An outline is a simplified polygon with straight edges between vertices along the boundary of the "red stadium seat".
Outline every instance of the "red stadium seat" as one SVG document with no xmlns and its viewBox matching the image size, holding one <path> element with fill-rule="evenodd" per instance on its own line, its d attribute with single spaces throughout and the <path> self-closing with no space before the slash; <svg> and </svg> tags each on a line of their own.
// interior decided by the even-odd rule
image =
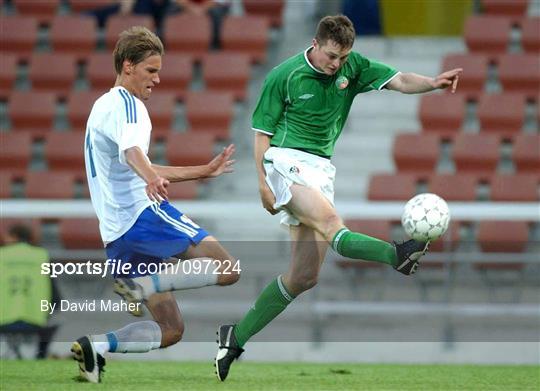
<svg viewBox="0 0 540 391">
<path fill-rule="evenodd" d="M 514 139 L 512 158 L 516 167 L 517 172 L 524 173 L 528 172 L 536 175 L 540 177 L 540 134 L 531 134 L 519 133 Z"/>
<path fill-rule="evenodd" d="M 252 62 L 261 63 L 266 61 L 266 53 L 269 40 L 269 24 L 267 19 L 262 17 L 248 16 L 229 16 L 224 20 L 222 34 L 223 49 L 230 51 L 241 52 L 250 56 Z"/>
<path fill-rule="evenodd" d="M 422 96 L 419 108 L 419 117 L 424 129 L 432 128 L 430 129 L 453 130 L 460 129 L 465 117 L 466 101 L 464 96 L 460 94 L 431 94 Z"/>
<path fill-rule="evenodd" d="M 2 170 L 11 169 L 17 169 L 26 170 L 30 162 L 32 142 L 29 134 L 21 133 L 15 133 L 12 132 L 8 133 L 0 133 L 0 164 Z"/>
<path fill-rule="evenodd" d="M 64 99 L 71 89 L 75 80 L 77 71 L 76 66 L 76 61 L 74 56 L 69 54 L 53 53 L 40 53 L 32 55 L 30 62 L 29 73 L 29 78 L 32 83 L 32 89 L 53 92 Z"/>
<path fill-rule="evenodd" d="M 92 89 L 99 90 L 103 90 L 103 94 L 115 85 L 116 74 L 112 56 L 106 53 L 93 53 L 88 58 L 86 73 Z"/>
<path fill-rule="evenodd" d="M 100 234 L 98 220 L 94 218 L 70 218 L 68 219 L 62 219 L 59 224 L 59 233 L 62 244 L 65 249 L 103 249 L 104 247 Z"/>
<path fill-rule="evenodd" d="M 110 52 L 113 50 L 121 32 L 133 26 L 144 26 L 150 30 L 154 30 L 154 23 L 151 16 L 139 15 L 112 15 L 107 20 L 105 30 L 105 40 L 107 48 Z"/>
<path fill-rule="evenodd" d="M 174 115 L 175 97 L 173 93 L 167 92 L 153 92 L 148 100 L 144 101 L 151 119 L 153 129 L 158 130 L 156 131 L 164 130 L 168 131 L 172 129 L 173 125 Z"/>
<path fill-rule="evenodd" d="M 465 41 L 468 48 L 471 52 L 476 53 L 497 54 L 506 52 L 510 41 L 511 21 L 507 18 L 499 16 L 473 15 L 467 18 L 464 31 Z"/>
<path fill-rule="evenodd" d="M 396 167 L 399 172 L 424 173 L 430 173 L 435 171 L 439 156 L 440 151 L 439 142 L 439 136 L 432 134 L 398 134 L 394 141 L 393 148 L 393 156 Z M 413 153 L 410 151 L 416 151 Z"/>
<path fill-rule="evenodd" d="M 167 53 L 162 60 L 162 67 L 159 73 L 160 83 L 156 90 L 160 92 L 174 92 L 176 97 L 181 100 L 184 100 L 193 77 L 193 58 L 190 56 L 185 54 Z"/>
<path fill-rule="evenodd" d="M 17 74 L 17 67 L 18 63 L 17 56 L 11 53 L 3 53 L 0 57 L 0 99 L 7 99 L 14 87 L 15 82 Z"/>
<path fill-rule="evenodd" d="M 221 52 L 219 53 L 209 53 L 204 57 L 203 66 L 203 77 L 207 90 L 212 90 L 229 92 L 234 96 L 236 100 L 245 100 L 247 95 L 247 89 L 250 76 L 250 66 L 249 59 L 246 55 L 234 53 Z"/>
<path fill-rule="evenodd" d="M 368 199 L 374 201 L 385 201 L 408 200 L 418 193 L 416 188 L 418 181 L 417 176 L 413 174 L 377 174 L 370 177 L 368 192 Z"/>
<path fill-rule="evenodd" d="M 165 154 L 169 165 L 178 166 L 194 166 L 207 164 L 213 157 L 213 142 L 214 140 L 212 135 L 203 133 L 196 134 L 190 133 L 170 133 L 167 137 Z"/>
<path fill-rule="evenodd" d="M 84 132 L 51 132 L 46 136 L 45 149 L 45 158 L 48 164 L 48 168 L 53 171 L 64 170 L 74 172 L 83 173 L 85 172 L 84 163 Z"/>
<path fill-rule="evenodd" d="M 198 181 L 184 181 L 186 182 L 172 183 L 167 188 L 169 199 L 172 200 L 185 200 L 196 199 L 198 195 Z"/>
<path fill-rule="evenodd" d="M 14 4 L 19 14 L 24 15 L 35 17 L 37 19 L 42 23 L 47 23 L 53 18 L 57 11 L 61 0 L 49 0 L 45 1 L 41 0 L 13 0 Z"/>
<path fill-rule="evenodd" d="M 516 94 L 508 93 L 506 94 L 486 94 L 481 97 L 478 106 L 477 113 L 482 131 L 510 133 L 516 130 L 521 130 L 525 121 L 525 107 L 526 103 L 525 96 L 521 94 Z"/>
<path fill-rule="evenodd" d="M 94 103 L 104 92 L 100 91 L 93 90 L 89 91 L 76 91 L 72 92 L 67 101 L 67 117 L 72 129 L 78 131 L 85 131 L 88 118 Z"/>
<path fill-rule="evenodd" d="M 94 18 L 88 16 L 76 15 L 67 15 L 63 16 L 57 16 L 52 20 L 49 34 L 52 48 L 56 52 L 68 52 L 76 55 L 78 59 L 86 59 L 91 52 L 95 50 L 97 41 L 97 31 L 96 22 Z"/>
<path fill-rule="evenodd" d="M 119 2 L 116 0 L 99 0 L 99 4 L 96 4 L 96 0 L 69 0 L 69 4 L 72 12 L 78 13 L 81 12 L 93 10 L 99 7 L 105 7 L 105 6 L 117 4 Z"/>
<path fill-rule="evenodd" d="M 510 16 L 520 16 L 524 15 L 527 11 L 529 0 L 481 0 L 481 5 L 483 10 L 485 14 L 493 15 Z"/>
<path fill-rule="evenodd" d="M 487 77 L 488 67 L 489 62 L 487 56 L 480 54 L 452 54 L 445 57 L 443 63 L 441 71 L 445 71 L 456 68 L 463 68 L 464 70 L 462 74 L 460 74 L 457 92 L 466 94 L 467 97 L 475 98 L 483 92 Z M 450 92 L 450 88 L 444 91 Z"/>
<path fill-rule="evenodd" d="M 456 169 L 459 173 L 469 173 L 479 175 L 488 176 L 496 171 L 497 165 L 500 157 L 499 148 L 500 143 L 499 138 L 493 135 L 460 133 L 455 139 L 452 151 L 452 157 L 455 163 Z"/>
<path fill-rule="evenodd" d="M 196 16 L 183 13 L 179 15 L 169 16 L 165 22 L 164 35 L 165 47 L 168 52 L 180 52 L 184 54 L 192 55 L 198 62 L 205 53 L 209 51 L 210 46 L 211 32 L 210 21 L 207 16 Z"/>
<path fill-rule="evenodd" d="M 25 194 L 27 198 L 46 199 L 65 199 L 74 198 L 75 194 L 74 183 L 74 179 L 73 174 L 61 172 L 30 172 L 26 174 L 25 183 Z"/>
<path fill-rule="evenodd" d="M 214 92 L 199 91 L 188 93 L 186 99 L 186 117 L 191 129 L 199 130 L 206 129 L 213 129 L 218 128 L 229 129 L 233 118 L 233 99 L 231 95 L 226 93 Z"/>
<path fill-rule="evenodd" d="M 19 92 L 15 91 L 11 95 L 8 106 L 8 111 L 11 122 L 13 128 L 52 128 L 54 119 L 55 111 L 56 99 L 54 94 L 49 92 Z"/>
<path fill-rule="evenodd" d="M 11 187 L 13 175 L 10 171 L 6 171 L 2 170 L 1 172 L 0 170 L 0 199 L 4 199 L 11 198 L 12 196 L 12 191 Z M 2 148 L 0 145 L 0 149 Z M 2 166 L 3 168 L 3 163 Z"/>
<path fill-rule="evenodd" d="M 256 16 L 261 16 L 269 18 L 271 25 L 275 27 L 280 27 L 283 22 L 283 13 L 285 4 L 285 0 L 242 0 L 243 7 L 246 14 Z"/>
<path fill-rule="evenodd" d="M 474 175 L 466 174 L 457 175 L 451 174 L 440 174 L 431 176 L 429 183 L 429 192 L 434 193 L 438 195 L 447 201 L 475 201 L 477 197 L 476 195 L 477 179 Z"/>
<path fill-rule="evenodd" d="M 478 225 L 477 239 L 480 247 L 483 252 L 523 252 L 526 247 L 528 239 L 528 223 L 525 221 L 481 221 Z"/>
<path fill-rule="evenodd" d="M 522 32 L 521 30 L 522 37 L 521 39 L 523 48 L 526 52 L 535 53 L 540 53 L 540 17 L 533 17 L 529 18 L 523 19 L 521 24 Z"/>
<path fill-rule="evenodd" d="M 0 25 L 2 29 L 2 33 L 0 35 L 0 46 L 2 49 L 2 55 L 5 53 L 14 53 L 21 57 L 27 58 L 33 50 L 37 41 L 38 31 L 38 23 L 35 18 L 26 16 L 0 16 Z"/>
<path fill-rule="evenodd" d="M 531 99 L 538 99 L 540 88 L 540 59 L 538 55 L 528 54 L 506 54 L 499 57 L 498 75 L 505 92 L 517 92 L 526 94 Z"/>
<path fill-rule="evenodd" d="M 538 177 L 532 174 L 515 174 L 513 175 L 507 174 L 505 175 L 496 175 L 490 180 L 491 190 L 490 200 L 495 201 L 531 202 L 539 201 L 539 181 Z"/>
</svg>

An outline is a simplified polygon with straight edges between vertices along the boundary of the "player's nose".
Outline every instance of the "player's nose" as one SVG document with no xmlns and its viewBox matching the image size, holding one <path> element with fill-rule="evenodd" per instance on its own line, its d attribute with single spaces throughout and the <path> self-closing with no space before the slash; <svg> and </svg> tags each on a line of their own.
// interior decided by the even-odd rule
<svg viewBox="0 0 540 391">
<path fill-rule="evenodd" d="M 156 74 L 152 81 L 154 81 L 152 82 L 156 85 L 160 83 L 160 80 L 159 75 Z"/>
</svg>

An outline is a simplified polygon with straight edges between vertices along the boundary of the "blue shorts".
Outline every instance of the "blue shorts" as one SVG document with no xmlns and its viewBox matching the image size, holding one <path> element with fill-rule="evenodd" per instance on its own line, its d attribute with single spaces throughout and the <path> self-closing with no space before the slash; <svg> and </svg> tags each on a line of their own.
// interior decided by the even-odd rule
<svg viewBox="0 0 540 391">
<path fill-rule="evenodd" d="M 137 277 L 150 274 L 147 269 L 149 264 L 158 264 L 172 256 L 180 254 L 186 251 L 190 245 L 199 243 L 209 234 L 166 201 L 158 205 L 154 204 L 149 206 L 142 212 L 134 224 L 124 235 L 107 245 L 106 249 L 108 260 L 116 260 L 112 271 L 113 276 Z M 123 265 L 132 264 L 128 272 L 118 267 L 120 260 Z"/>
</svg>

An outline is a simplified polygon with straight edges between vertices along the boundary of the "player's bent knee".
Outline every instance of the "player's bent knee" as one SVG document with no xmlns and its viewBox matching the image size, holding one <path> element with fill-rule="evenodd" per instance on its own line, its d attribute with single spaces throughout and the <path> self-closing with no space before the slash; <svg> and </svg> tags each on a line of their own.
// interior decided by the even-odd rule
<svg viewBox="0 0 540 391">
<path fill-rule="evenodd" d="M 231 271 L 230 273 L 226 274 L 220 274 L 218 278 L 218 285 L 223 286 L 235 284 L 240 278 L 240 272 L 238 271 Z"/>
</svg>

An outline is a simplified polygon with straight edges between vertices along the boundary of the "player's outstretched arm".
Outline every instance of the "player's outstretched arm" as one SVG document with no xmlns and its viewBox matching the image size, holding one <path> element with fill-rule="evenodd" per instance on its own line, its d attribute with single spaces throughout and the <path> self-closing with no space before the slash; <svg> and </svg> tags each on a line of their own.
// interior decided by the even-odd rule
<svg viewBox="0 0 540 391">
<path fill-rule="evenodd" d="M 139 147 L 130 147 L 125 152 L 126 161 L 131 168 L 147 183 L 146 192 L 150 200 L 159 202 L 168 199 L 168 193 L 166 188 L 169 184 L 168 180 L 154 170 L 148 159 Z"/>
<path fill-rule="evenodd" d="M 213 178 L 223 174 L 233 172 L 233 165 L 235 160 L 230 159 L 235 152 L 235 148 L 234 144 L 231 144 L 222 150 L 223 151 L 214 158 L 206 165 L 194 166 L 163 166 L 152 164 L 153 169 L 161 176 L 172 182 L 177 182 L 200 179 L 207 178 Z"/>
<path fill-rule="evenodd" d="M 456 92 L 459 76 L 463 70 L 462 68 L 457 68 L 442 73 L 433 78 L 413 73 L 400 73 L 389 82 L 386 86 L 387 89 L 393 90 L 409 94 L 428 92 L 437 89 L 444 89 L 450 87 L 452 93 Z"/>
</svg>

